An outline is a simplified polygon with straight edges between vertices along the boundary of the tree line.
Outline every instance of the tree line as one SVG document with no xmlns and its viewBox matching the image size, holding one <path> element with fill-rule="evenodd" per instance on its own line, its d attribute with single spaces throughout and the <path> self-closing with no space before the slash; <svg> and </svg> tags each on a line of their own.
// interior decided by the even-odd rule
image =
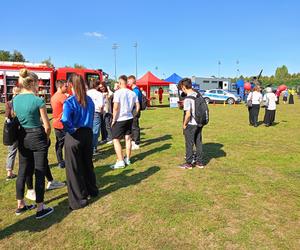
<svg viewBox="0 0 300 250">
<path fill-rule="evenodd" d="M 28 62 L 25 58 L 22 53 L 16 50 L 15 50 L 12 52 L 4 50 L 0 50 L 0 61 L 17 62 Z M 51 57 L 50 57 L 40 62 L 47 65 L 47 67 L 54 68 L 54 65 L 51 60 Z M 81 68 L 85 68 L 85 66 L 77 63 L 74 63 L 74 65 L 67 65 L 64 67 Z"/>
<path fill-rule="evenodd" d="M 296 73 L 290 74 L 286 65 L 282 65 L 281 67 L 277 67 L 277 68 L 274 75 L 268 76 L 262 76 L 259 78 L 259 82 L 261 83 L 263 87 L 270 86 L 278 86 L 282 84 L 284 84 L 290 87 L 296 86 L 300 85 L 300 73 Z M 251 82 L 253 77 L 244 77 L 242 74 L 240 77 L 236 78 L 231 78 L 232 83 L 238 81 L 236 80 L 242 79 L 247 82 Z"/>
<path fill-rule="evenodd" d="M 290 87 L 300 85 L 300 73 L 296 73 L 290 74 L 286 65 L 277 68 L 274 75 L 268 76 L 261 76 L 259 80 L 264 87 L 267 86 L 278 86 L 282 84 L 284 84 Z M 23 62 L 27 62 L 25 58 L 21 52 L 16 50 L 12 52 L 4 50 L 0 50 L 0 61 Z M 253 76 L 249 77 L 241 75 L 240 77 L 236 78 L 231 78 L 232 83 L 238 81 L 236 80 L 242 79 L 246 81 L 252 81 Z M 49 67 L 54 68 L 54 65 L 51 60 L 51 56 L 47 58 L 41 62 L 45 64 Z M 64 67 L 81 68 L 86 68 L 85 66 L 77 63 L 73 64 L 75 65 L 67 65 Z"/>
</svg>

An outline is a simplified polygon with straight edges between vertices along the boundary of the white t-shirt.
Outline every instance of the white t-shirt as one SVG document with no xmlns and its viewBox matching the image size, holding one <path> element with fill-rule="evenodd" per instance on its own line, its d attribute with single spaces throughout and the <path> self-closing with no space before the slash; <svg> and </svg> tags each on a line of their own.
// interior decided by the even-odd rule
<svg viewBox="0 0 300 250">
<path fill-rule="evenodd" d="M 117 117 L 117 121 L 123 121 L 133 119 L 133 115 L 132 112 L 134 107 L 137 102 L 138 104 L 138 98 L 136 94 L 132 91 L 126 88 L 121 88 L 114 93 L 114 97 L 113 102 L 115 103 L 119 103 L 120 109 L 119 113 Z"/>
<path fill-rule="evenodd" d="M 91 89 L 87 91 L 87 95 L 92 99 L 95 106 L 95 112 L 101 112 L 102 107 L 103 109 L 104 103 L 104 99 L 103 94 L 95 89 Z"/>
<path fill-rule="evenodd" d="M 275 94 L 273 93 L 266 93 L 263 98 L 263 101 L 268 104 L 267 109 L 270 110 L 276 110 L 276 106 L 277 98 Z"/>
<path fill-rule="evenodd" d="M 184 111 L 190 111 L 191 113 L 191 118 L 188 124 L 191 125 L 197 125 L 197 123 L 194 118 L 195 116 L 195 101 L 193 99 L 187 98 L 190 96 L 197 97 L 197 93 L 195 92 L 191 92 L 193 93 L 188 94 L 186 98 L 184 100 Z"/>
<path fill-rule="evenodd" d="M 255 92 L 252 92 L 248 95 L 247 100 L 247 101 L 252 100 L 252 104 L 260 104 L 262 101 L 262 94 L 259 92 L 257 91 L 253 91 Z"/>
</svg>

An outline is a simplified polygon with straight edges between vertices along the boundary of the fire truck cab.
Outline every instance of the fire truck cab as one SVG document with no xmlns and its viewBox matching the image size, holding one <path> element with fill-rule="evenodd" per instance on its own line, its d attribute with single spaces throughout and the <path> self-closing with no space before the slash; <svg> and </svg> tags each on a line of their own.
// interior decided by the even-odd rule
<svg viewBox="0 0 300 250">
<path fill-rule="evenodd" d="M 103 82 L 104 78 L 109 76 L 101 70 L 97 70 L 81 68 L 71 68 L 67 67 L 55 69 L 56 68 L 50 68 L 45 64 L 28 63 L 18 62 L 0 62 L 0 86 L 1 102 L 6 102 L 11 100 L 13 95 L 12 92 L 12 88 L 19 85 L 18 81 L 20 68 L 26 68 L 33 72 L 37 74 L 38 78 L 38 95 L 44 99 L 48 107 L 50 107 L 51 96 L 55 93 L 56 89 L 55 84 L 56 80 L 63 80 L 67 81 L 72 74 L 77 74 L 82 76 L 87 83 L 93 78 Z"/>
</svg>

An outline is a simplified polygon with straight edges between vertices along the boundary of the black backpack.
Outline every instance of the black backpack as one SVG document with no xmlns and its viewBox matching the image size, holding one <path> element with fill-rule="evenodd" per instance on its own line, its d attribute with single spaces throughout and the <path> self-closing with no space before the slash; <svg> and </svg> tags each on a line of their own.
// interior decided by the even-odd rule
<svg viewBox="0 0 300 250">
<path fill-rule="evenodd" d="M 146 110 L 148 102 L 147 97 L 146 96 L 142 94 L 142 97 L 141 110 Z"/>
<path fill-rule="evenodd" d="M 199 127 L 202 127 L 208 124 L 209 122 L 209 111 L 208 106 L 205 100 L 199 92 L 196 97 L 192 96 L 189 96 L 185 97 L 194 100 L 195 104 L 195 117 L 193 117 Z M 191 115 L 193 116 L 192 113 Z"/>
</svg>

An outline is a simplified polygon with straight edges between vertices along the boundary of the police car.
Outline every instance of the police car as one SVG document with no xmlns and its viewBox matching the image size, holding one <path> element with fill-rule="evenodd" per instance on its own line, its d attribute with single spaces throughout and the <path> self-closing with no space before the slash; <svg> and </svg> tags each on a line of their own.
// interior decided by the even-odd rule
<svg viewBox="0 0 300 250">
<path fill-rule="evenodd" d="M 207 104 L 210 103 L 214 102 L 217 103 L 224 103 L 224 101 L 228 104 L 233 105 L 231 104 L 238 103 L 241 101 L 241 98 L 238 96 L 234 94 L 224 90 L 220 89 L 210 89 L 212 90 L 207 90 L 203 93 L 203 97 L 207 103 Z"/>
</svg>

